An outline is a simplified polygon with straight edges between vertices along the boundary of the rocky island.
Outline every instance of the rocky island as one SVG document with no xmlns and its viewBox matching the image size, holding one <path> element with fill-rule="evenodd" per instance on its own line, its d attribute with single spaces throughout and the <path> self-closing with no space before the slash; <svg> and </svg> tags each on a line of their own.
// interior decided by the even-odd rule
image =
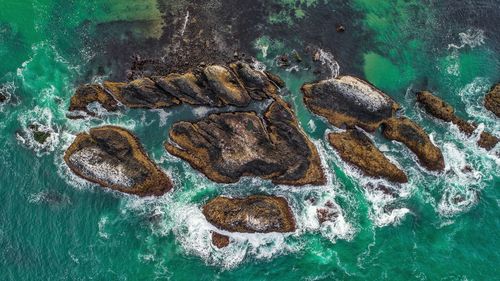
<svg viewBox="0 0 500 281">
<path fill-rule="evenodd" d="M 161 195 L 169 191 L 173 186 L 171 181 L 168 176 L 149 159 L 137 138 L 131 133 L 123 128 L 112 126 L 103 126 L 105 127 L 93 128 L 87 133 L 80 133 L 65 153 L 64 159 L 69 168 L 76 174 L 85 179 L 111 189 L 126 193 L 142 196 Z"/>
<path fill-rule="evenodd" d="M 198 121 L 192 122 L 179 122 L 173 125 L 170 131 L 170 141 L 164 144 L 168 152 L 189 162 L 191 166 L 200 171 L 213 181 L 221 183 L 235 183 L 243 176 L 254 176 L 272 180 L 274 184 L 297 185 L 311 184 L 316 185 L 324 184 L 326 180 L 321 165 L 321 161 L 316 148 L 301 129 L 291 108 L 283 101 L 279 99 L 271 104 L 265 112 L 263 117 L 259 117 L 256 112 L 236 112 L 212 114 Z"/>
<path fill-rule="evenodd" d="M 468 136 L 471 136 L 477 128 L 477 125 L 466 121 L 455 115 L 455 111 L 453 107 L 445 102 L 441 99 L 430 92 L 426 91 L 422 91 L 417 94 L 417 101 L 422 105 L 426 112 L 433 116 L 446 122 L 450 122 L 456 125 L 459 129 L 463 133 Z M 478 141 L 478 145 L 488 150 L 493 149 L 496 145 L 500 139 L 485 131 L 481 133 Z"/>
</svg>

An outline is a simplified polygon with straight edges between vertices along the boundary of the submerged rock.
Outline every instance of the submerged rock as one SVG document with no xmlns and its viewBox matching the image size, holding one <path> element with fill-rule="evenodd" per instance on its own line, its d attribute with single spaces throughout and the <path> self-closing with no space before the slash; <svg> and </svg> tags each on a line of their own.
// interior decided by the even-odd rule
<svg viewBox="0 0 500 281">
<path fill-rule="evenodd" d="M 411 120 L 405 117 L 400 118 L 392 118 L 386 121 L 383 126 L 383 135 L 388 139 L 401 142 L 407 146 L 410 150 L 416 154 L 421 164 L 428 169 L 432 171 L 440 171 L 444 170 L 445 165 L 443 156 L 441 150 L 432 143 L 429 137 L 423 129 L 417 124 Z"/>
<path fill-rule="evenodd" d="M 387 95 L 383 93 L 367 82 L 351 76 L 342 76 L 335 79 L 324 80 L 316 83 L 306 84 L 302 86 L 303 97 L 306 105 L 311 111 L 328 119 L 331 124 L 337 127 L 341 128 L 345 127 L 350 128 L 357 126 L 371 132 L 376 130 L 383 122 L 392 117 L 395 111 L 399 109 L 399 105 Z"/>
<path fill-rule="evenodd" d="M 485 107 L 489 110 L 493 112 L 497 117 L 500 117 L 500 83 L 497 83 L 497 84 L 493 86 L 485 98 Z"/>
<path fill-rule="evenodd" d="M 149 109 L 168 108 L 183 103 L 191 105 L 196 105 L 216 107 L 228 106 L 247 107 L 252 100 L 263 100 L 277 95 L 284 83 L 280 78 L 271 74 L 254 69 L 250 64 L 239 61 L 226 66 L 218 65 L 200 66 L 184 74 L 172 73 L 165 76 L 160 76 L 139 78 L 130 82 L 116 82 L 104 81 L 103 86 L 97 85 L 84 85 L 79 87 L 72 99 L 69 111 L 83 111 L 95 115 L 88 110 L 88 105 L 95 102 L 100 104 L 109 111 L 117 110 L 118 101 L 128 108 L 144 108 Z M 84 116 L 72 116 L 76 119 Z"/>
<path fill-rule="evenodd" d="M 168 152 L 189 162 L 191 166 L 205 174 L 211 180 L 221 183 L 235 183 L 243 176 L 254 176 L 272 180 L 273 183 L 291 185 L 324 184 L 326 180 L 322 169 L 319 155 L 316 148 L 301 129 L 292 111 L 286 103 L 281 100 L 277 100 L 270 105 L 261 119 L 255 112 L 237 112 L 212 114 L 196 122 L 188 122 L 182 121 L 174 124 L 170 131 L 170 142 L 164 144 Z"/>
<path fill-rule="evenodd" d="M 368 176 L 376 178 L 384 178 L 391 181 L 399 183 L 405 183 L 409 181 L 405 173 L 401 170 L 387 158 L 384 155 L 364 133 L 356 129 L 351 129 L 344 132 L 334 133 L 329 134 L 328 136 L 330 144 L 338 151 L 339 155 L 343 160 L 356 166 Z"/>
<path fill-rule="evenodd" d="M 212 232 L 212 244 L 218 248 L 223 248 L 227 247 L 230 243 L 230 239 L 228 236 L 220 234 L 216 232 Z"/>
<path fill-rule="evenodd" d="M 327 222 L 335 222 L 338 218 L 340 214 L 340 212 L 336 206 L 330 201 L 325 202 L 325 206 L 317 209 L 317 215 L 318 221 L 320 225 Z"/>
<path fill-rule="evenodd" d="M 106 126 L 98 128 L 93 128 L 87 133 L 80 133 L 65 153 L 64 158 L 65 162 L 74 173 L 85 179 L 103 186 L 126 193 L 140 195 L 138 196 L 161 195 L 172 189 L 172 184 L 168 176 L 157 167 L 148 157 L 141 146 L 139 142 L 133 134 L 123 128 L 112 126 Z"/>
<path fill-rule="evenodd" d="M 422 91 L 417 94 L 417 100 L 429 114 L 433 115 L 433 116 L 446 122 L 450 122 L 456 125 L 459 129 L 461 131 L 468 136 L 471 136 L 477 128 L 477 125 L 468 122 L 456 116 L 454 112 L 454 108 L 450 105 L 446 103 L 438 97 L 427 91 Z M 499 141 L 499 139 L 487 132 L 482 132 L 478 141 L 478 145 L 488 150 L 493 149 Z"/>
<path fill-rule="evenodd" d="M 1 93 L 0 94 L 0 103 L 2 103 L 6 101 L 7 100 L 7 96 L 6 96 Z"/>
<path fill-rule="evenodd" d="M 142 79 L 137 79 L 128 83 L 112 82 L 106 81 L 103 85 L 107 90 L 111 92 L 114 97 L 124 105 L 130 108 L 145 108 L 149 109 L 168 108 L 180 104 L 180 101 L 166 92 L 156 85 L 154 81 L 148 78 L 140 78 Z"/>
<path fill-rule="evenodd" d="M 203 213 L 208 221 L 220 229 L 232 232 L 253 233 L 288 232 L 292 232 L 296 229 L 294 216 L 286 200 L 281 197 L 258 195 L 254 195 L 244 198 L 239 198 L 217 197 L 206 204 L 203 208 Z"/>
<path fill-rule="evenodd" d="M 72 112 L 80 111 L 85 113 L 91 116 L 95 116 L 95 112 L 89 110 L 88 106 L 93 103 L 98 103 L 105 109 L 110 112 L 118 110 L 118 103 L 109 92 L 106 91 L 102 86 L 98 85 L 93 85 L 87 84 L 79 87 L 76 92 L 72 97 L 70 101 L 69 111 Z M 75 116 L 69 116 L 72 118 L 81 118 L 85 116 L 73 115 Z"/>
</svg>

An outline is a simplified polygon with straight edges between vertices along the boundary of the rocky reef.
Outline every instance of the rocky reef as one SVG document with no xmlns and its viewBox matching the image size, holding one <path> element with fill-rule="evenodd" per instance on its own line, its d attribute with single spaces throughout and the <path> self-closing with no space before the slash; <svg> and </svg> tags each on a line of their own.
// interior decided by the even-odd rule
<svg viewBox="0 0 500 281">
<path fill-rule="evenodd" d="M 86 114 L 90 115 L 91 116 L 95 116 L 95 112 L 90 110 L 89 107 L 92 103 L 97 103 L 101 105 L 105 110 L 112 112 L 118 110 L 118 104 L 114 97 L 100 85 L 95 85 L 87 84 L 79 87 L 78 88 L 75 93 L 72 97 L 70 101 L 69 111 L 73 113 L 68 117 L 73 118 L 82 118 Z M 85 113 L 85 114 L 78 114 L 81 112 Z"/>
<path fill-rule="evenodd" d="M 150 109 L 167 108 L 181 104 L 217 107 L 229 106 L 244 107 L 248 106 L 252 100 L 262 100 L 277 95 L 279 91 L 279 87 L 284 85 L 283 81 L 277 76 L 254 69 L 250 64 L 241 61 L 237 61 L 226 65 L 201 65 L 184 74 L 172 73 L 166 76 L 142 77 L 129 82 L 115 82 L 105 81 L 102 86 L 98 85 L 84 85 L 79 87 L 71 100 L 69 112 L 82 111 L 92 116 L 96 115 L 87 108 L 90 104 L 97 103 L 109 111 L 116 111 L 118 102 L 129 108 L 141 108 Z M 83 117 L 78 115 L 71 115 L 75 118 Z"/>
<path fill-rule="evenodd" d="M 329 142 L 336 150 L 341 158 L 345 161 L 352 164 L 360 169 L 365 175 L 376 178 L 383 178 L 393 182 L 402 183 L 408 182 L 408 179 L 405 173 L 389 160 L 374 144 L 368 136 L 358 129 L 350 129 L 344 132 L 332 133 L 328 135 Z"/>
<path fill-rule="evenodd" d="M 105 127 L 93 128 L 87 133 L 80 133 L 65 153 L 64 159 L 69 168 L 77 175 L 87 180 L 112 189 L 126 193 L 142 196 L 161 195 L 172 189 L 172 183 L 168 176 L 157 167 L 148 157 L 144 151 L 137 138 L 130 132 L 122 128 L 113 126 L 103 126 Z"/>
<path fill-rule="evenodd" d="M 455 115 L 454 108 L 450 105 L 446 103 L 438 97 L 427 91 L 422 91 L 417 94 L 417 101 L 422 105 L 426 112 L 433 116 L 446 122 L 450 122 L 456 125 L 459 129 L 462 132 L 468 136 L 471 136 L 477 128 L 476 124 L 468 122 Z M 478 141 L 478 145 L 488 150 L 493 149 L 496 145 L 498 143 L 499 139 L 487 132 L 482 132 Z"/>
<path fill-rule="evenodd" d="M 164 144 L 168 152 L 189 162 L 191 166 L 205 174 L 211 180 L 221 183 L 235 183 L 243 176 L 254 176 L 272 180 L 273 183 L 289 185 L 324 184 L 326 180 L 322 169 L 319 155 L 316 148 L 301 129 L 290 106 L 278 98 L 266 110 L 262 118 L 255 112 L 236 112 L 212 114 L 198 121 L 192 122 L 179 122 L 174 124 L 170 131 L 170 141 Z"/>
<path fill-rule="evenodd" d="M 355 77 L 349 76 L 342 76 L 334 79 L 324 80 L 315 83 L 305 84 L 302 86 L 303 98 L 306 105 L 312 112 L 326 118 L 333 125 L 340 128 L 353 128 L 356 126 L 360 127 L 367 131 L 373 132 L 385 121 L 392 117 L 395 112 L 399 109 L 399 105 L 388 96 L 367 82 Z"/>
<path fill-rule="evenodd" d="M 484 103 L 485 107 L 492 112 L 498 117 L 500 117 L 500 83 L 497 83 L 497 84 L 493 86 L 487 95 L 486 95 Z"/>
<path fill-rule="evenodd" d="M 392 118 L 383 123 L 383 135 L 388 139 L 400 142 L 406 145 L 410 150 L 416 154 L 421 165 L 432 171 L 440 171 L 444 170 L 445 165 L 443 156 L 441 150 L 433 144 L 425 131 L 417 124 L 411 120 L 405 117 L 399 118 Z"/>
<path fill-rule="evenodd" d="M 221 234 L 217 232 L 212 232 L 212 244 L 218 248 L 220 249 L 221 248 L 227 247 L 230 243 L 230 239 L 228 236 Z"/>
<path fill-rule="evenodd" d="M 220 196 L 208 202 L 203 208 L 203 213 L 207 220 L 217 228 L 231 232 L 252 233 L 262 233 L 279 232 L 283 233 L 295 231 L 296 228 L 294 216 L 286 200 L 281 197 L 261 195 L 254 195 L 244 198 L 231 198 Z"/>
</svg>

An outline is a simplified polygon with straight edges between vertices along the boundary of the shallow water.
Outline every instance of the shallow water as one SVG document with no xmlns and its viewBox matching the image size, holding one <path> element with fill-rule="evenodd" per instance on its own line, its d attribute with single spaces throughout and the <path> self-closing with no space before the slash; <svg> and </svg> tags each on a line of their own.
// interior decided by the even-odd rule
<svg viewBox="0 0 500 281">
<path fill-rule="evenodd" d="M 247 178 L 236 184 L 222 185 L 211 182 L 184 162 L 168 154 L 163 147 L 170 127 L 175 121 L 200 118 L 210 109 L 182 107 L 166 111 L 129 111 L 123 114 L 110 114 L 101 119 L 72 121 L 65 117 L 70 97 L 79 83 L 102 80 L 123 71 L 121 54 L 109 54 L 106 43 L 125 48 L 127 53 L 157 37 L 162 21 L 160 9 L 153 1 L 140 2 L 127 0 L 99 1 L 22 0 L 18 1 L 0 0 L 0 91 L 8 97 L 8 103 L 0 105 L 0 216 L 0 280 L 346 280 L 496 280 L 499 275 L 500 255 L 496 248 L 498 244 L 500 179 L 497 173 L 500 160 L 495 154 L 476 147 L 474 137 L 466 138 L 454 126 L 440 122 L 423 113 L 415 104 L 414 92 L 424 88 L 432 90 L 455 107 L 459 116 L 477 122 L 498 136 L 500 127 L 498 119 L 482 106 L 484 94 L 500 77 L 500 36 L 497 32 L 499 1 L 408 1 L 396 0 L 312 1 L 275 1 L 285 12 L 269 12 L 263 33 L 253 37 L 257 57 L 265 66 L 285 79 L 288 91 L 285 97 L 294 107 L 301 126 L 318 147 L 328 179 L 326 186 L 297 188 L 273 185 L 269 182 Z M 442 174 L 430 173 L 418 165 L 414 157 L 403 145 L 391 142 L 376 133 L 372 138 L 392 160 L 407 171 L 410 181 L 399 190 L 397 198 L 364 189 L 365 184 L 376 182 L 343 162 L 325 140 L 326 133 L 337 129 L 305 109 L 299 89 L 301 85 L 317 78 L 305 64 L 287 70 L 278 68 L 273 58 L 284 52 L 303 49 L 308 44 L 319 46 L 338 62 L 340 74 L 357 74 L 385 91 L 404 107 L 405 114 L 423 126 L 443 152 L 447 170 Z M 175 191 L 160 198 L 141 199 L 104 190 L 71 174 L 62 159 L 64 150 L 79 132 L 104 124 L 116 124 L 132 130 L 141 140 L 148 153 L 175 181 Z M 284 195 L 290 201 L 299 229 L 293 234 L 229 234 L 235 242 L 223 250 L 212 247 L 208 233 L 214 228 L 205 221 L 200 209 L 201 204 L 218 195 L 243 196 L 256 193 Z M 316 208 L 332 200 L 342 212 L 335 224 L 319 226 L 315 218 Z M 52 131 L 48 141 L 42 146 L 24 133 L 33 121 Z M 346 24 L 346 33 L 335 32 L 334 22 Z M 332 62 L 330 75 L 336 75 L 337 65 Z M 316 206 L 307 201 L 311 197 L 318 198 Z M 463 171 L 467 164 L 473 168 L 471 174 Z M 136 45 L 124 47 L 130 40 L 139 41 Z"/>
</svg>

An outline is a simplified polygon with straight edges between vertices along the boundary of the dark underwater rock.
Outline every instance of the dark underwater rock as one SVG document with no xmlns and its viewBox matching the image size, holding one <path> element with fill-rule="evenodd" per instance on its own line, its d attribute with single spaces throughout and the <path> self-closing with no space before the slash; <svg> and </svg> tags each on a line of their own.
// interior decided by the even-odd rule
<svg viewBox="0 0 500 281">
<path fill-rule="evenodd" d="M 42 129 L 42 128 L 39 124 L 33 123 L 28 126 L 29 130 L 31 131 L 33 135 L 33 139 L 40 144 L 44 144 L 51 134 L 51 131 L 46 129 Z"/>
<path fill-rule="evenodd" d="M 112 126 L 103 126 L 105 127 L 93 128 L 87 133 L 83 133 L 79 134 L 71 145 L 66 151 L 64 157 L 65 162 L 74 173 L 85 179 L 103 186 L 126 193 L 142 196 L 156 195 L 157 196 L 164 194 L 172 188 L 172 183 L 166 174 L 153 163 L 147 156 L 139 142 L 133 134 L 123 128 Z"/>
<path fill-rule="evenodd" d="M 6 101 L 7 99 L 7 97 L 1 93 L 0 94 L 0 103 L 2 103 Z"/>
<path fill-rule="evenodd" d="M 500 83 L 497 83 L 497 84 L 493 86 L 487 95 L 486 95 L 484 104 L 486 108 L 492 112 L 498 117 L 500 117 Z"/>
<path fill-rule="evenodd" d="M 383 122 L 392 117 L 395 111 L 399 109 L 399 105 L 388 96 L 367 82 L 352 76 L 342 76 L 335 79 L 324 80 L 316 83 L 305 84 L 302 86 L 303 98 L 306 105 L 312 112 L 326 118 L 333 125 L 340 128 L 346 127 L 351 128 L 357 126 L 371 132 L 375 131 Z"/>
<path fill-rule="evenodd" d="M 268 107 L 263 117 L 259 117 L 255 112 L 236 112 L 212 114 L 198 121 L 192 122 L 181 121 L 174 124 L 170 131 L 170 141 L 164 144 L 168 152 L 189 162 L 191 166 L 200 171 L 213 181 L 221 183 L 235 183 L 243 176 L 253 176 L 272 180 L 273 183 L 290 185 L 323 184 L 326 180 L 322 169 L 319 155 L 316 148 L 301 129 L 292 111 L 286 103 L 281 100 L 277 100 Z"/>
<path fill-rule="evenodd" d="M 438 97 L 427 91 L 422 91 L 417 94 L 417 100 L 423 107 L 427 112 L 433 116 L 446 122 L 450 122 L 456 125 L 459 129 L 462 132 L 470 137 L 477 128 L 477 124 L 470 123 L 456 116 L 454 112 L 454 108 L 450 105 L 446 103 Z M 493 149 L 496 145 L 500 139 L 485 131 L 481 133 L 478 143 L 479 146 L 489 150 Z"/>
<path fill-rule="evenodd" d="M 255 195 L 244 198 L 231 198 L 219 196 L 207 203 L 203 208 L 203 213 L 208 221 L 220 229 L 232 232 L 250 233 L 293 232 L 296 228 L 294 216 L 286 200 L 282 197 L 258 195 Z"/>
<path fill-rule="evenodd" d="M 356 129 L 351 129 L 344 132 L 334 133 L 329 133 L 328 138 L 330 143 L 337 151 L 342 159 L 347 162 L 356 166 L 368 176 L 376 178 L 384 178 L 390 181 L 400 183 L 405 183 L 409 181 L 406 174 L 395 165 L 386 157 L 384 155 L 364 133 Z"/>
<path fill-rule="evenodd" d="M 392 118 L 383 123 L 383 135 L 388 139 L 397 141 L 403 143 L 412 151 L 416 154 L 421 164 L 428 169 L 432 171 L 442 171 L 445 166 L 444 159 L 441 150 L 433 144 L 425 131 L 417 124 L 411 120 L 405 117 L 399 118 Z"/>
</svg>

